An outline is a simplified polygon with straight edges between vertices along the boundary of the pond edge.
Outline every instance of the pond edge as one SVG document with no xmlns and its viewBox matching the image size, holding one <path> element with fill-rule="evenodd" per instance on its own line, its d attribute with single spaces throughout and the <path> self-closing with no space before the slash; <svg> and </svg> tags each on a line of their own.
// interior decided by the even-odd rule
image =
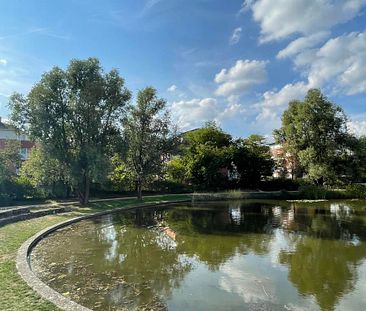
<svg viewBox="0 0 366 311">
<path fill-rule="evenodd" d="M 36 292 L 43 298 L 52 303 L 62 310 L 69 311 L 92 311 L 91 309 L 87 308 L 64 296 L 41 281 L 31 269 L 29 256 L 32 250 L 39 242 L 50 234 L 60 229 L 84 220 L 94 218 L 105 215 L 117 213 L 123 211 L 133 210 L 139 208 L 145 208 L 167 206 L 179 203 L 184 203 L 191 202 L 191 199 L 184 199 L 186 200 L 181 200 L 157 203 L 136 205 L 128 207 L 123 207 L 82 216 L 79 216 L 62 222 L 44 229 L 34 235 L 24 242 L 18 250 L 16 261 L 16 267 L 18 272 L 24 281 Z"/>
</svg>

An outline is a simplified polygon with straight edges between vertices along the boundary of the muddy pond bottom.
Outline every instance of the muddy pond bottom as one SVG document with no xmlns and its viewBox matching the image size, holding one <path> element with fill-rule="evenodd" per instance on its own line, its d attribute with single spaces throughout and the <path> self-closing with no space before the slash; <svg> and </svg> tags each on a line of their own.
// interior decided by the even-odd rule
<svg viewBox="0 0 366 311">
<path fill-rule="evenodd" d="M 31 267 L 42 281 L 65 296 L 93 310 L 366 310 L 366 201 L 356 201 L 310 203 L 296 203 L 247 200 L 176 205 L 162 208 L 145 208 L 113 214 L 90 220 L 86 220 L 57 231 L 40 242 L 31 253 Z"/>
</svg>

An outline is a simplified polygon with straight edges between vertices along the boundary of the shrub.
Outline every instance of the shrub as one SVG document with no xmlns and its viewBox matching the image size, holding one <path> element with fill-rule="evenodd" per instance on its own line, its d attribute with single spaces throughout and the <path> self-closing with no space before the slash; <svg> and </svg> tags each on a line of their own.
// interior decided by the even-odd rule
<svg viewBox="0 0 366 311">
<path fill-rule="evenodd" d="M 366 199 L 366 185 L 360 184 L 353 184 L 347 186 L 346 189 L 347 194 L 353 198 Z"/>
<path fill-rule="evenodd" d="M 294 180 L 288 179 L 284 179 L 280 178 L 282 179 L 274 179 L 263 181 L 261 182 L 260 187 L 259 185 L 260 190 L 267 191 L 276 191 L 280 190 L 295 191 L 299 189 L 299 182 Z"/>
</svg>

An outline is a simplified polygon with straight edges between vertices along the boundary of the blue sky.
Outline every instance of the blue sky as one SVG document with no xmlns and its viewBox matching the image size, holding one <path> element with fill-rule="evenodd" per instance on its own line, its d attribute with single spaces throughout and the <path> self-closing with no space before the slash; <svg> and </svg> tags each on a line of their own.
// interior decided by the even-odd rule
<svg viewBox="0 0 366 311">
<path fill-rule="evenodd" d="M 98 57 L 105 69 L 118 68 L 125 79 L 127 87 L 135 94 L 139 89 L 150 85 L 157 88 L 160 96 L 167 99 L 174 120 L 184 130 L 199 126 L 208 120 L 215 120 L 227 131 L 235 136 L 244 136 L 254 133 L 270 135 L 273 129 L 279 126 L 281 114 L 291 99 L 302 99 L 309 88 L 318 86 L 332 100 L 343 107 L 350 119 L 349 129 L 358 134 L 366 134 L 366 0 L 177 0 L 159 0 L 91 1 L 82 0 L 48 1 L 13 0 L 1 2 L 0 19 L 0 116 L 7 117 L 7 97 L 14 91 L 27 93 L 44 72 L 56 65 L 65 68 L 71 58 Z"/>
</svg>

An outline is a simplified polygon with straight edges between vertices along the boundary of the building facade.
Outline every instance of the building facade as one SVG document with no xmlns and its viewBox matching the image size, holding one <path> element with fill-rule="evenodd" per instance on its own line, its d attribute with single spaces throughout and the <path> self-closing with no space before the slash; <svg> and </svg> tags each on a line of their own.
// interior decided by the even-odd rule
<svg viewBox="0 0 366 311">
<path fill-rule="evenodd" d="M 35 145 L 35 143 L 29 139 L 26 135 L 20 134 L 22 135 L 18 135 L 14 128 L 8 124 L 4 122 L 3 122 L 0 117 L 0 149 L 4 149 L 5 147 L 6 141 L 12 140 L 19 141 L 20 143 L 20 153 L 22 160 L 27 160 L 29 156 L 31 150 Z"/>
<path fill-rule="evenodd" d="M 276 178 L 281 178 L 294 179 L 294 178 L 296 174 L 297 167 L 297 163 L 293 156 L 288 152 L 285 151 L 282 145 L 278 144 L 272 144 L 274 145 L 270 145 L 270 150 L 271 156 L 274 161 L 276 165 L 276 167 L 273 173 L 273 177 Z"/>
</svg>

